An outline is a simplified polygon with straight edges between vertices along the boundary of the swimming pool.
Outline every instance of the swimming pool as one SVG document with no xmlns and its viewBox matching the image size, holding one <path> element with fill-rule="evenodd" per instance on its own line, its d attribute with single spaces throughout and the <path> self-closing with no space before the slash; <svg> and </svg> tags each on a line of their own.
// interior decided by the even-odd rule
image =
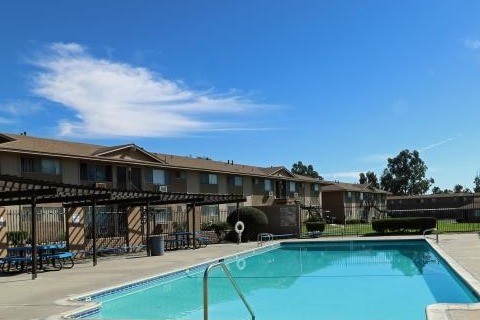
<svg viewBox="0 0 480 320">
<path fill-rule="evenodd" d="M 384 320 L 425 319 L 425 306 L 436 303 L 469 303 L 478 302 L 479 298 L 431 248 L 427 242 L 422 240 L 404 241 L 293 242 L 280 244 L 244 256 L 228 258 L 225 262 L 255 313 L 257 319 L 301 319 Z M 95 319 L 203 319 L 203 275 L 206 265 L 125 288 L 88 297 L 101 303 L 101 308 L 83 317 Z M 210 319 L 249 319 L 249 314 L 221 269 L 215 269 L 209 275 L 209 309 Z"/>
</svg>

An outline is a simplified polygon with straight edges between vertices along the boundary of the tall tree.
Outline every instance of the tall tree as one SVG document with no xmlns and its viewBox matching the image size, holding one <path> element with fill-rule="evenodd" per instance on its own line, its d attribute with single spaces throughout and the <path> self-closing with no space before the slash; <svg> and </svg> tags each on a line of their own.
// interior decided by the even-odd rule
<svg viewBox="0 0 480 320">
<path fill-rule="evenodd" d="M 411 152 L 407 149 L 405 149 L 398 154 L 395 158 L 388 158 L 387 168 L 383 172 L 381 179 L 381 185 L 383 189 L 392 193 L 395 195 L 416 195 L 425 194 L 434 182 L 434 178 L 425 178 L 425 175 L 428 168 L 424 162 L 420 157 L 418 151 L 415 150 Z"/>
<path fill-rule="evenodd" d="M 360 184 L 364 184 L 368 182 L 366 181 L 368 181 L 366 176 L 363 172 L 359 174 L 359 182 Z"/>
<path fill-rule="evenodd" d="M 437 186 L 436 186 L 432 188 L 432 194 L 441 194 L 444 192 Z"/>
<path fill-rule="evenodd" d="M 477 174 L 474 180 L 474 192 L 480 192 L 480 175 L 478 174 Z"/>
<path fill-rule="evenodd" d="M 303 161 L 297 161 L 299 162 L 293 164 L 291 169 L 292 173 L 306 176 L 314 178 L 318 178 L 323 181 L 323 178 L 319 175 L 317 171 L 315 171 L 312 165 L 306 165 L 301 162 Z"/>
<path fill-rule="evenodd" d="M 368 184 L 373 187 L 375 188 L 379 188 L 380 187 L 378 181 L 378 179 L 375 173 L 371 171 L 368 171 L 366 174 Z"/>
<path fill-rule="evenodd" d="M 463 186 L 459 184 L 458 184 L 454 186 L 454 193 L 461 193 L 465 190 L 463 190 Z"/>
</svg>

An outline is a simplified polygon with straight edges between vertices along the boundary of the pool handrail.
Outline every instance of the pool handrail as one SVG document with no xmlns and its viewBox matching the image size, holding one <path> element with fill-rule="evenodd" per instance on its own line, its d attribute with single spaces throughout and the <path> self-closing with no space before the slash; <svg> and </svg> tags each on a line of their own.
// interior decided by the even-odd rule
<svg viewBox="0 0 480 320">
<path fill-rule="evenodd" d="M 439 243 L 438 230 L 435 228 L 429 228 L 431 229 L 427 229 L 423 231 L 423 237 L 425 238 L 427 232 L 430 232 L 435 231 L 436 237 L 436 241 L 437 245 Z"/>
<path fill-rule="evenodd" d="M 263 242 L 265 242 L 273 240 L 273 234 L 269 233 L 259 233 L 257 236 L 257 242 L 258 246 L 262 246 L 263 244 Z"/>
<path fill-rule="evenodd" d="M 222 258 L 219 262 L 211 264 L 207 267 L 204 273 L 203 282 L 203 291 L 204 313 L 204 320 L 208 320 L 208 276 L 211 270 L 217 267 L 221 267 L 224 272 L 232 285 L 251 315 L 251 320 L 255 320 L 255 316 L 253 311 L 251 307 L 247 301 L 244 296 L 230 272 L 223 261 Z"/>
</svg>

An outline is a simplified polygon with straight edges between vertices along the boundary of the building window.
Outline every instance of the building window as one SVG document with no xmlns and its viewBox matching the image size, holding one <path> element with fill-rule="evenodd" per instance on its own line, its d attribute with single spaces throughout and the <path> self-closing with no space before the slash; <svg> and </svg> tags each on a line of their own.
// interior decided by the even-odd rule
<svg viewBox="0 0 480 320">
<path fill-rule="evenodd" d="M 152 180 L 153 184 L 158 185 L 164 185 L 166 184 L 166 180 L 165 171 L 163 170 L 153 169 L 152 172 Z"/>
<path fill-rule="evenodd" d="M 362 200 L 364 199 L 364 196 L 362 192 L 359 194 L 359 199 Z"/>
<path fill-rule="evenodd" d="M 241 187 L 243 184 L 243 177 L 239 176 L 229 176 L 228 179 L 228 184 L 232 186 L 239 187 Z"/>
<path fill-rule="evenodd" d="M 176 171 L 175 175 L 176 179 L 186 179 L 186 172 L 181 170 L 177 170 L 179 171 Z"/>
<path fill-rule="evenodd" d="M 352 194 L 349 190 L 347 193 L 347 197 L 350 199 L 352 196 Z"/>
<path fill-rule="evenodd" d="M 289 184 L 289 188 L 290 192 L 296 192 L 296 182 L 291 181 Z"/>
<path fill-rule="evenodd" d="M 273 191 L 272 185 L 272 181 L 268 179 L 265 179 L 264 181 L 264 185 L 265 191 Z"/>
<path fill-rule="evenodd" d="M 60 170 L 60 160 L 56 159 L 42 158 L 43 159 L 27 158 L 21 158 L 21 166 L 22 172 L 35 173 L 41 173 L 53 175 L 60 175 L 61 171 Z"/>
<path fill-rule="evenodd" d="M 233 182 L 234 186 L 238 186 L 239 187 L 243 185 L 243 178 L 240 176 L 236 176 L 235 175 L 234 180 Z"/>
<path fill-rule="evenodd" d="M 217 175 L 215 174 L 202 174 L 201 177 L 201 184 L 217 185 Z"/>
<path fill-rule="evenodd" d="M 94 164 L 86 163 L 80 163 L 80 179 L 86 181 L 105 181 L 112 182 L 112 169 L 111 165 Z"/>
<path fill-rule="evenodd" d="M 166 223 L 170 221 L 172 221 L 172 211 L 170 207 L 165 207 L 163 208 L 157 208 L 153 209 L 154 215 L 154 219 L 155 223 Z"/>
<path fill-rule="evenodd" d="M 311 190 L 315 192 L 318 192 L 320 188 L 319 189 L 319 184 L 315 183 L 311 185 Z"/>
<path fill-rule="evenodd" d="M 220 213 L 219 206 L 217 205 L 204 205 L 206 206 L 202 206 L 201 213 L 203 219 L 204 219 L 212 218 L 215 222 L 217 217 L 218 218 Z"/>
</svg>

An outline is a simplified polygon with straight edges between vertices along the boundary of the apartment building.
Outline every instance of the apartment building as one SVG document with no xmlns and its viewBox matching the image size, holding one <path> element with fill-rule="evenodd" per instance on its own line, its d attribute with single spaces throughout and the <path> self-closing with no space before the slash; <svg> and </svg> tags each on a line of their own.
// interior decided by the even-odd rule
<svg viewBox="0 0 480 320">
<path fill-rule="evenodd" d="M 408 196 L 388 196 L 387 201 L 390 216 L 395 217 L 414 215 L 420 216 L 425 215 L 430 215 L 439 218 L 454 218 L 459 221 L 463 220 L 468 221 L 480 221 L 480 193 L 443 193 L 441 194 L 418 195 Z"/>
<path fill-rule="evenodd" d="M 324 182 L 325 184 L 322 188 L 322 199 L 324 216 L 328 216 L 336 222 L 343 223 L 347 220 L 355 220 L 359 219 L 366 220 L 381 217 L 386 213 L 387 197 L 388 192 L 372 187 L 368 184 L 358 184 L 344 183 L 335 181 L 333 182 Z"/>
<path fill-rule="evenodd" d="M 164 154 L 148 151 L 134 143 L 115 146 L 104 146 L 41 138 L 37 137 L 4 133 L 0 135 L 0 173 L 34 179 L 78 185 L 93 186 L 99 188 L 113 188 L 121 190 L 222 194 L 244 194 L 247 199 L 244 206 L 263 206 L 288 205 L 299 202 L 305 205 L 321 205 L 320 180 L 294 174 L 284 167 L 259 167 L 235 163 L 229 160 L 225 162 L 199 158 Z M 202 212 L 210 210 L 225 210 L 230 209 L 227 204 L 222 204 L 215 208 L 202 208 Z M 180 205 L 171 210 L 185 210 Z"/>
</svg>

